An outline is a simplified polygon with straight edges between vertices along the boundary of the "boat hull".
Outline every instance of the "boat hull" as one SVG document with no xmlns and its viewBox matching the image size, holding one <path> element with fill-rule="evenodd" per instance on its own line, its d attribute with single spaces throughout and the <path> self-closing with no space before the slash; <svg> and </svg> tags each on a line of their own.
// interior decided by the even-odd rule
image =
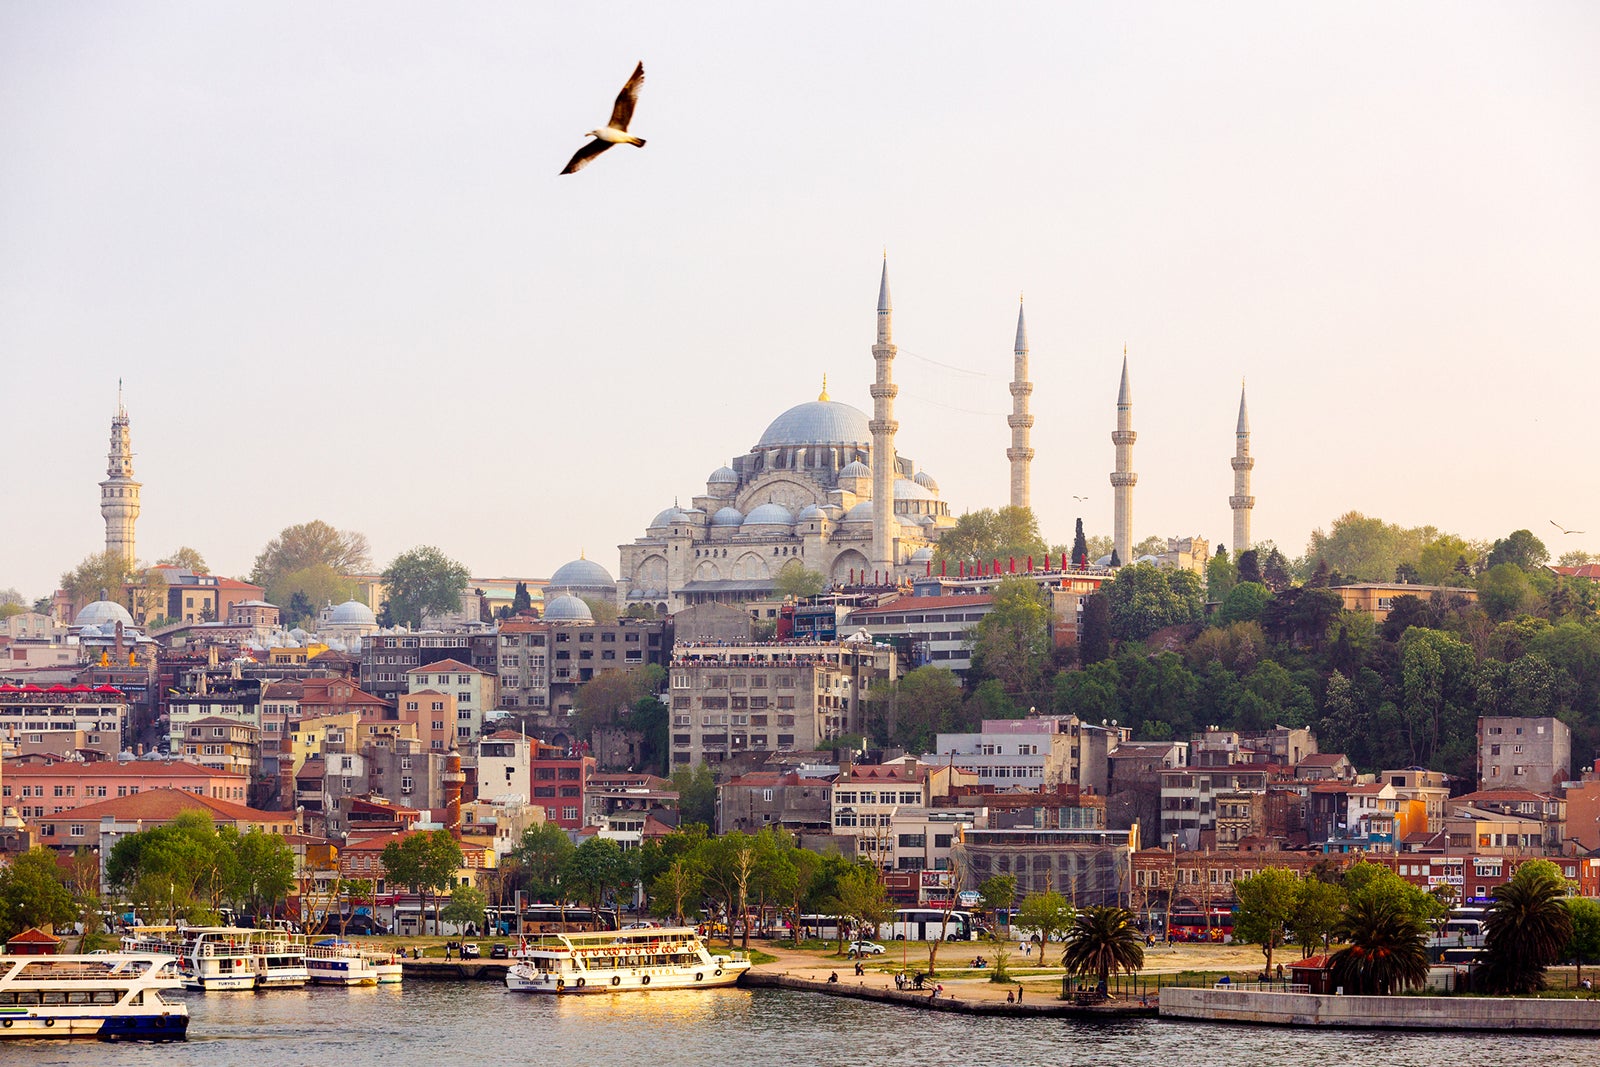
<svg viewBox="0 0 1600 1067">
<path fill-rule="evenodd" d="M 744 961 L 732 961 L 721 966 L 705 966 L 689 968 L 672 967 L 602 972 L 574 977 L 549 975 L 537 972 L 521 974 L 516 967 L 507 973 L 506 981 L 509 991 L 561 996 L 624 993 L 724 987 L 735 984 L 750 965 Z"/>
<path fill-rule="evenodd" d="M 0 1039 L 65 1039 L 136 1040 L 185 1040 L 189 1017 L 185 1010 L 155 1013 L 111 1015 L 33 1008 L 38 1014 L 7 1013 L 0 1017 Z"/>
</svg>

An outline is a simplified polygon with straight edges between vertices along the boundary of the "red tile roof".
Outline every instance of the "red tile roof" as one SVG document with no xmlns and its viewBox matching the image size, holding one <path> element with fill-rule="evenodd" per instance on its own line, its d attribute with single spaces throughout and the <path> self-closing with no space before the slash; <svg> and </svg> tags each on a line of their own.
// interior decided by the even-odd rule
<svg viewBox="0 0 1600 1067">
<path fill-rule="evenodd" d="M 108 816 L 120 820 L 169 821 L 186 811 L 206 810 L 220 821 L 236 823 L 292 823 L 295 817 L 293 812 L 268 812 L 221 800 L 200 796 L 181 790 L 161 788 L 145 790 L 133 795 L 105 800 L 47 817 L 47 821 L 97 822 Z"/>
<path fill-rule="evenodd" d="M 1302 758 L 1297 765 L 1305 767 L 1334 767 L 1339 761 L 1347 759 L 1343 753 L 1315 753 Z"/>
<path fill-rule="evenodd" d="M 409 674 L 416 673 L 451 672 L 483 673 L 478 669 L 454 659 L 445 659 L 412 668 L 405 673 Z"/>
</svg>

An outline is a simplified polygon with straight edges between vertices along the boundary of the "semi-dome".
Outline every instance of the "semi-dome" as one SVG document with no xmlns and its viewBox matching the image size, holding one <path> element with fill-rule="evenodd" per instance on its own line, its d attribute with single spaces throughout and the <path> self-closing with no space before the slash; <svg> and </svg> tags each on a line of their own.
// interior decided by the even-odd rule
<svg viewBox="0 0 1600 1067">
<path fill-rule="evenodd" d="M 593 621 L 592 611 L 583 600 L 571 594 L 562 594 L 547 602 L 544 606 L 543 619 L 550 621 Z"/>
<path fill-rule="evenodd" d="M 353 599 L 332 608 L 328 615 L 327 623 L 337 625 L 376 625 L 376 616 L 367 605 Z"/>
<path fill-rule="evenodd" d="M 686 513 L 675 505 L 657 514 L 649 525 L 651 529 L 668 526 L 686 521 Z"/>
<path fill-rule="evenodd" d="M 793 516 L 784 506 L 770 502 L 752 509 L 748 515 L 744 518 L 743 525 L 747 526 L 764 525 L 776 525 L 791 526 L 795 521 Z"/>
<path fill-rule="evenodd" d="M 869 501 L 863 501 L 854 505 L 845 515 L 842 521 L 846 523 L 863 522 L 869 523 L 873 521 L 873 503 Z"/>
<path fill-rule="evenodd" d="M 839 478 L 870 478 L 872 473 L 870 467 L 858 460 L 854 460 L 839 471 Z"/>
<path fill-rule="evenodd" d="M 784 412 L 770 424 L 759 440 L 757 447 L 816 445 L 868 445 L 871 440 L 867 414 L 850 405 L 829 400 L 818 400 L 797 405 Z"/>
<path fill-rule="evenodd" d="M 737 484 L 739 480 L 738 474 L 730 468 L 723 466 L 713 471 L 707 480 L 708 485 L 731 484 Z"/>
<path fill-rule="evenodd" d="M 915 551 L 910 557 L 910 562 L 923 562 L 933 559 L 934 553 L 931 546 L 923 546 Z"/>
<path fill-rule="evenodd" d="M 569 588 L 592 589 L 608 588 L 615 585 L 615 581 L 605 567 L 595 562 L 582 558 L 569 562 L 558 568 L 551 576 L 548 583 L 548 588 Z"/>
<path fill-rule="evenodd" d="M 712 515 L 710 524 L 715 527 L 739 527 L 744 521 L 744 515 L 736 508 L 729 506 L 720 509 Z"/>
<path fill-rule="evenodd" d="M 902 478 L 895 480 L 894 489 L 894 498 L 898 500 L 933 500 L 934 496 L 930 491 L 914 481 Z"/>
<path fill-rule="evenodd" d="M 933 515 L 929 514 L 922 514 L 915 517 L 915 520 L 920 527 L 930 527 L 936 525 L 937 521 Z"/>
<path fill-rule="evenodd" d="M 109 600 L 98 600 L 87 605 L 74 616 L 74 624 L 80 626 L 103 626 L 120 622 L 126 627 L 131 627 L 134 621 L 130 613 L 121 605 Z"/>
<path fill-rule="evenodd" d="M 914 481 L 919 485 L 936 494 L 939 490 L 939 486 L 935 479 L 925 471 L 918 471 L 914 477 Z"/>
</svg>

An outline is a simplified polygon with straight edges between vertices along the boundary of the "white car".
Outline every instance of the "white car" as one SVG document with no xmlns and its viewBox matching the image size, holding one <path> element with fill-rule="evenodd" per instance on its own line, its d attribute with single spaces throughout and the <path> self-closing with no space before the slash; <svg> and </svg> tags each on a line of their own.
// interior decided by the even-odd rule
<svg viewBox="0 0 1600 1067">
<path fill-rule="evenodd" d="M 859 956 L 884 954 L 885 950 L 883 945 L 871 941 L 859 940 L 850 943 L 849 950 Z"/>
</svg>

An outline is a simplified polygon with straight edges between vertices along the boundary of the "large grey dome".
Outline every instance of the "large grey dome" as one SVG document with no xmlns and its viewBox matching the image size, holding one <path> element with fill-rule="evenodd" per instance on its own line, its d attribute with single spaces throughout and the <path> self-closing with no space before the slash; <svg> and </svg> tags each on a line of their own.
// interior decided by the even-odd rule
<svg viewBox="0 0 1600 1067">
<path fill-rule="evenodd" d="M 768 426 L 756 447 L 812 445 L 869 445 L 871 440 L 867 415 L 855 407 L 838 402 L 818 400 L 797 405 L 784 412 Z"/>
<path fill-rule="evenodd" d="M 928 489 L 912 480 L 901 478 L 894 482 L 894 498 L 900 500 L 933 500 L 934 496 Z"/>
<path fill-rule="evenodd" d="M 843 519 L 845 523 L 865 522 L 870 523 L 874 518 L 873 501 L 861 501 L 854 505 L 845 515 Z"/>
<path fill-rule="evenodd" d="M 781 505 L 769 502 L 761 505 L 751 510 L 744 520 L 744 525 L 748 526 L 763 525 L 779 525 L 788 526 L 793 525 L 794 519 L 791 513 Z"/>
<path fill-rule="evenodd" d="M 376 616 L 367 605 L 352 599 L 331 609 L 327 618 L 328 624 L 349 625 L 376 625 Z"/>
<path fill-rule="evenodd" d="M 544 606 L 543 619 L 551 621 L 593 621 L 592 612 L 586 603 L 579 598 L 570 594 L 563 594 L 547 602 Z"/>
<path fill-rule="evenodd" d="M 827 512 L 823 508 L 816 504 L 810 504 L 800 511 L 796 518 L 796 522 L 802 522 L 819 521 L 828 518 Z"/>
<path fill-rule="evenodd" d="M 564 564 L 553 573 L 548 582 L 547 588 L 608 589 L 615 586 L 615 582 L 610 573 L 598 563 L 581 558 Z"/>
<path fill-rule="evenodd" d="M 710 521 L 712 526 L 722 527 L 727 526 L 736 527 L 741 525 L 744 521 L 744 515 L 736 508 L 729 506 L 720 509 L 714 513 Z"/>
<path fill-rule="evenodd" d="M 133 626 L 134 621 L 130 613 L 121 605 L 108 600 L 98 600 L 87 605 L 74 616 L 74 626 L 104 626 L 110 623 L 114 632 L 114 624 L 121 621 L 125 628 Z"/>
<path fill-rule="evenodd" d="M 668 526 L 687 521 L 687 514 L 675 505 L 657 514 L 650 523 L 648 528 L 653 529 Z"/>
<path fill-rule="evenodd" d="M 730 468 L 723 466 L 712 472 L 708 479 L 708 485 L 737 484 L 739 480 L 738 474 Z"/>
<path fill-rule="evenodd" d="M 915 475 L 914 479 L 917 484 L 933 492 L 938 493 L 939 487 L 935 479 L 925 471 L 920 471 Z"/>
</svg>

